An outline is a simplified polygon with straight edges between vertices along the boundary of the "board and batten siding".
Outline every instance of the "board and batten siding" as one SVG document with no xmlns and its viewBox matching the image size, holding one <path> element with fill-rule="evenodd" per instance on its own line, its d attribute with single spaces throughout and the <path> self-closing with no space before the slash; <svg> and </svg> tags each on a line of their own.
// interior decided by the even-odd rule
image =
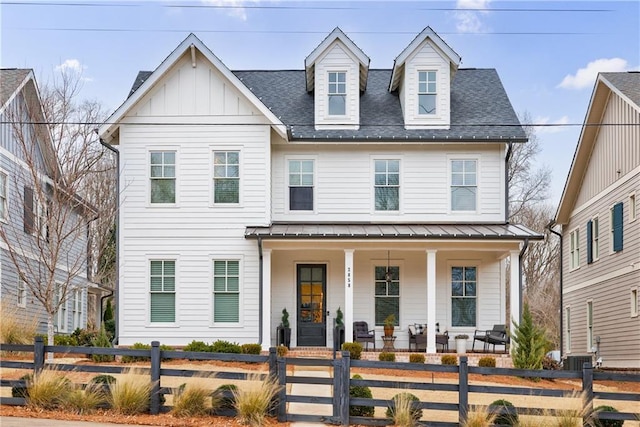
<svg viewBox="0 0 640 427">
<path fill-rule="evenodd" d="M 342 146 L 337 145 L 291 146 L 274 146 L 272 156 L 272 203 L 274 221 L 343 221 L 426 222 L 504 222 L 504 145 L 403 145 L 390 143 L 385 145 Z M 472 213 L 450 211 L 450 163 L 451 159 L 478 159 L 478 175 L 477 211 Z M 374 159 L 400 159 L 400 212 L 374 212 L 373 174 Z M 306 157 L 315 160 L 314 211 L 290 211 L 288 199 L 288 158 L 302 159 Z"/>
</svg>

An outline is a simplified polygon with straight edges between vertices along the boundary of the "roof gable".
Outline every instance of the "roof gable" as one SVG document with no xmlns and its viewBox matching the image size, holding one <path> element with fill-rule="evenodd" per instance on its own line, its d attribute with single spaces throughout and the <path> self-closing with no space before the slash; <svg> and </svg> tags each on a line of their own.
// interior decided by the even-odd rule
<svg viewBox="0 0 640 427">
<path fill-rule="evenodd" d="M 370 59 L 338 26 L 305 58 L 306 84 L 306 89 L 309 93 L 314 90 L 314 85 L 315 81 L 314 74 L 314 69 L 316 61 L 337 41 L 341 43 L 348 52 L 356 58 L 359 64 L 359 71 L 360 77 L 359 79 L 361 92 L 365 90 L 367 81 Z"/>
<path fill-rule="evenodd" d="M 193 61 L 196 60 L 196 50 L 201 53 L 221 75 L 230 82 L 238 92 L 248 99 L 271 123 L 275 129 L 281 136 L 286 137 L 286 131 L 281 121 L 233 74 L 212 51 L 205 46 L 203 42 L 192 33 L 181 43 L 174 50 L 151 74 L 145 76 L 144 80 L 130 95 L 124 102 L 107 120 L 105 124 L 101 127 L 99 132 L 102 137 L 108 140 L 112 139 L 118 131 L 120 122 L 143 97 L 149 93 L 152 89 L 185 54 L 190 53 Z"/>
</svg>

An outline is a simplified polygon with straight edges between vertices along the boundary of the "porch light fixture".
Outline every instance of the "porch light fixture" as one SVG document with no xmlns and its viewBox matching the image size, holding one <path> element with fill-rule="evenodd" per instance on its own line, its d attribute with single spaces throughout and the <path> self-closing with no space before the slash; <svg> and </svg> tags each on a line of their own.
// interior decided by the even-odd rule
<svg viewBox="0 0 640 427">
<path fill-rule="evenodd" d="M 385 280 L 387 284 L 390 284 L 392 281 L 392 274 L 390 268 L 390 251 L 388 251 L 388 256 L 387 268 L 385 274 Z"/>
</svg>

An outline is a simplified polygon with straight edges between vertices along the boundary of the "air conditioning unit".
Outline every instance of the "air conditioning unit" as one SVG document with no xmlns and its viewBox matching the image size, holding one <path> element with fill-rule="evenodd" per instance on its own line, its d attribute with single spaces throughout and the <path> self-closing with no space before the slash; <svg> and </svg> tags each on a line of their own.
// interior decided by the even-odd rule
<svg viewBox="0 0 640 427">
<path fill-rule="evenodd" d="M 592 355 L 571 355 L 567 356 L 563 364 L 564 370 L 575 371 L 582 371 L 584 363 L 588 363 L 592 367 Z"/>
</svg>

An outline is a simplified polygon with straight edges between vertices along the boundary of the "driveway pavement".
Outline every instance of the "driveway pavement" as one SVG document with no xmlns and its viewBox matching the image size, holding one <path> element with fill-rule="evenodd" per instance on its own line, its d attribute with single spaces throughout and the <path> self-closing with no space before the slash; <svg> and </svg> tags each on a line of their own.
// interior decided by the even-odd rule
<svg viewBox="0 0 640 427">
<path fill-rule="evenodd" d="M 0 426 L 5 427 L 85 427 L 112 427 L 117 426 L 121 427 L 132 426 L 132 425 L 105 423 L 78 421 L 66 421 L 50 419 L 27 418 L 13 417 L 0 417 Z M 154 426 L 135 425 L 135 427 L 152 427 Z"/>
</svg>

